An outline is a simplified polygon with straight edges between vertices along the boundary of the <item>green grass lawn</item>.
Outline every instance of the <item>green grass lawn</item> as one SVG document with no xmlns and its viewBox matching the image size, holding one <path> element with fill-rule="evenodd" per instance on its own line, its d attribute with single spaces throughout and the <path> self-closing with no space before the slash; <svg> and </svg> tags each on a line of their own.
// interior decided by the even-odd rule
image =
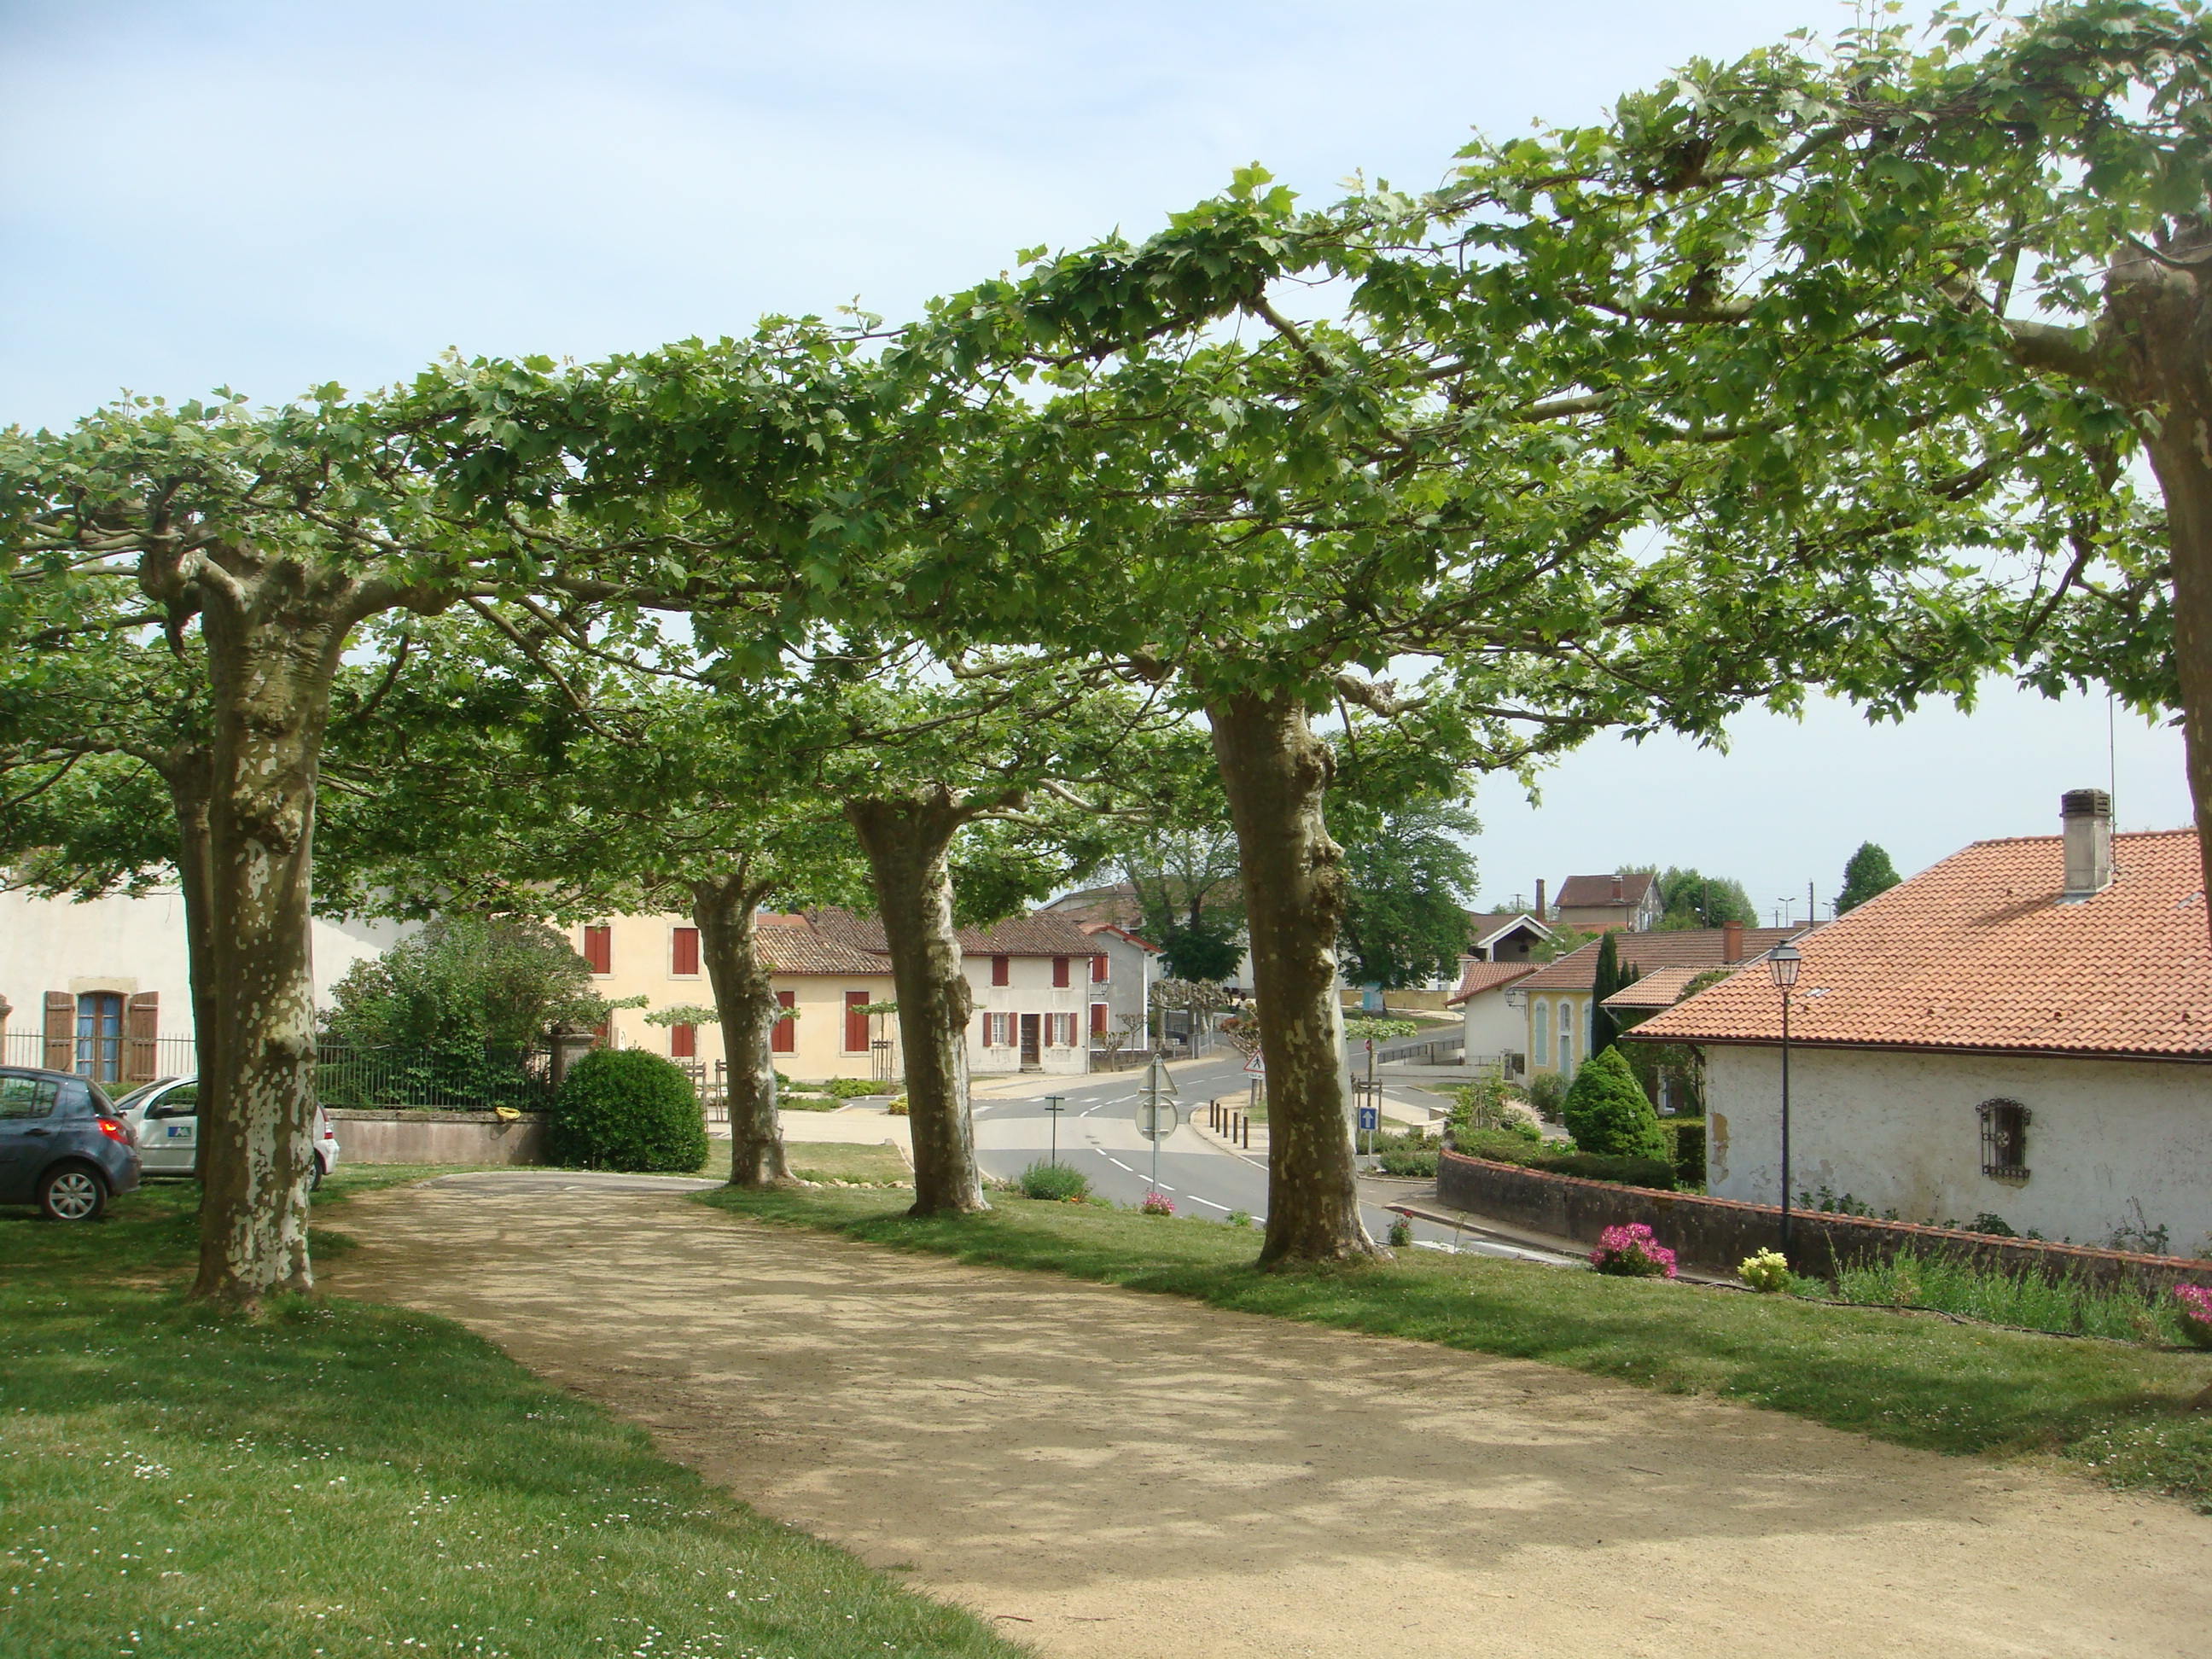
<svg viewBox="0 0 2212 1659">
<path fill-rule="evenodd" d="M 0 1649 L 12 1659 L 448 1655 L 850 1656 L 1020 1654 L 969 1615 L 915 1595 L 837 1549 L 765 1520 L 655 1454 L 643 1432 L 546 1386 L 454 1322 L 368 1304 L 299 1301 L 257 1322 L 215 1316 L 182 1302 L 196 1237 L 192 1188 L 173 1182 L 118 1201 L 100 1223 L 69 1228 L 0 1210 Z M 428 1172 L 359 1166 L 339 1170 L 318 1197 L 319 1219 L 358 1192 Z"/>
<path fill-rule="evenodd" d="M 2189 1410 L 2189 1400 L 2212 1379 L 2212 1355 L 2126 1343 L 2021 1334 L 1930 1317 L 1466 1256 L 1405 1250 L 1395 1262 L 1280 1273 L 1255 1270 L 1258 1234 L 1198 1219 L 1150 1219 L 1128 1212 L 994 1195 L 992 1213 L 957 1220 L 908 1220 L 902 1195 L 836 1190 L 702 1194 L 700 1200 L 749 1216 L 832 1230 L 888 1245 L 951 1255 L 967 1261 L 1047 1270 L 1206 1301 L 1224 1307 L 1555 1364 L 1668 1392 L 1710 1395 L 1783 1411 L 1903 1444 L 1948 1453 L 2057 1454 L 2091 1468 L 2112 1485 L 2177 1495 L 2212 1513 L 2212 1413 Z"/>
</svg>

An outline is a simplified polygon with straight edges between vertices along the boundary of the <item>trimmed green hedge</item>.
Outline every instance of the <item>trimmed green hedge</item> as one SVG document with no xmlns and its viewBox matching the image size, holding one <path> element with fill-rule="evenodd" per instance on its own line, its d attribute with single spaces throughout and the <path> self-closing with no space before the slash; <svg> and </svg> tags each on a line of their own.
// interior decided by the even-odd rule
<svg viewBox="0 0 2212 1659">
<path fill-rule="evenodd" d="M 642 1049 L 593 1049 L 571 1067 L 556 1097 L 548 1132 L 550 1161 L 567 1167 L 635 1172 L 690 1173 L 703 1166 L 709 1149 L 700 1102 L 689 1077 L 672 1061 Z"/>
<path fill-rule="evenodd" d="M 1662 1160 L 1632 1155 L 1606 1155 L 1575 1151 L 1557 1151 L 1559 1142 L 1534 1144 L 1513 1133 L 1499 1131 L 1480 1133 L 1458 1137 L 1456 1149 L 1468 1156 L 1548 1172 L 1666 1191 L 1675 1189 L 1675 1170 Z M 1388 1157 L 1382 1162 L 1389 1173 L 1434 1174 L 1437 1155 L 1429 1152 L 1427 1170 L 1401 1171 L 1391 1169 Z"/>
</svg>

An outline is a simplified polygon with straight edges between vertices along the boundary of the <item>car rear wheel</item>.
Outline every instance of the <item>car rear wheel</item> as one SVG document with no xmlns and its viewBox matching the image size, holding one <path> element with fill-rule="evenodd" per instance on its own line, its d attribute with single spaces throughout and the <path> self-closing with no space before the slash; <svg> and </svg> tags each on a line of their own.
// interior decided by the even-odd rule
<svg viewBox="0 0 2212 1659">
<path fill-rule="evenodd" d="M 318 1154 L 313 1160 L 310 1185 L 310 1191 L 317 1190 L 323 1182 L 325 1171 L 321 1158 Z"/>
<path fill-rule="evenodd" d="M 94 1219 L 102 1212 L 107 1198 L 106 1183 L 94 1170 L 82 1164 L 64 1164 L 47 1173 L 39 1184 L 38 1202 L 46 1216 L 58 1221 L 78 1222 Z"/>
</svg>

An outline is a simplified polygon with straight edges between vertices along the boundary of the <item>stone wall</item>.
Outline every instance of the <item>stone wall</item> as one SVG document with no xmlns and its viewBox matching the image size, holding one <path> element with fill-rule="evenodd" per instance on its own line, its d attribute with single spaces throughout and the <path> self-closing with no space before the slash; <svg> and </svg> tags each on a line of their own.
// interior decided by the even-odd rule
<svg viewBox="0 0 2212 1659">
<path fill-rule="evenodd" d="M 503 1120 L 493 1112 L 448 1111 L 410 1109 L 386 1110 L 332 1109 L 327 1113 L 339 1143 L 341 1164 L 540 1164 L 545 1162 L 546 1117 L 540 1112 Z"/>
<path fill-rule="evenodd" d="M 1683 1266 L 1731 1273 L 1747 1255 L 1779 1244 L 1779 1208 L 1696 1194 L 1666 1193 L 1535 1171 L 1446 1152 L 1440 1154 L 1437 1188 L 1443 1206 L 1593 1245 L 1607 1226 L 1637 1222 L 1649 1224 L 1661 1243 L 1676 1250 Z M 1793 1217 L 1793 1261 L 1800 1272 L 1832 1277 L 1841 1265 L 1890 1259 L 1906 1249 L 2011 1272 L 2029 1269 L 2056 1278 L 2081 1277 L 2101 1285 L 2132 1280 L 2155 1292 L 2182 1282 L 2212 1285 L 2212 1261 L 2145 1255 L 1984 1235 L 1905 1223 L 1799 1211 Z"/>
</svg>

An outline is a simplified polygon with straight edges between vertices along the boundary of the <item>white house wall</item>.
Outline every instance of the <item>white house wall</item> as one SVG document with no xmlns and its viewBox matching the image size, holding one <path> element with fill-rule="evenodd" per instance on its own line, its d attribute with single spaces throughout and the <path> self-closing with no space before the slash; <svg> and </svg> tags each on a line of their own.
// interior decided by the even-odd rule
<svg viewBox="0 0 2212 1659">
<path fill-rule="evenodd" d="M 2173 1251 L 2211 1250 L 2212 1221 L 2212 1067 L 2189 1064 L 1989 1057 L 1878 1050 L 1796 1049 L 1791 1052 L 1791 1185 L 1802 1193 L 1826 1188 L 1908 1221 L 1967 1221 L 1987 1212 L 2018 1231 L 2081 1243 L 2105 1243 L 2118 1228 L 2166 1227 Z M 1714 1045 L 1706 1048 L 1709 1191 L 1718 1196 L 1773 1205 L 1779 1197 L 1780 1060 L 1778 1046 Z M 1995 1097 L 2015 1101 L 2029 1109 L 2026 1182 L 1983 1176 L 1978 1105 Z"/>
<path fill-rule="evenodd" d="M 1510 1005 L 1507 1000 L 1509 988 L 1501 986 L 1476 994 L 1462 1006 L 1465 1044 L 1464 1053 L 1469 1060 L 1512 1052 L 1525 1052 L 1527 1045 L 1527 1016 L 1524 1009 Z"/>
<path fill-rule="evenodd" d="M 0 994 L 12 1007 L 7 1030 L 19 1034 L 41 1030 L 45 993 L 158 994 L 159 1033 L 162 1037 L 193 1036 L 186 930 L 182 897 L 174 890 L 159 889 L 137 898 L 115 894 L 83 903 L 0 892 Z M 329 1007 L 331 988 L 356 961 L 378 956 L 409 930 L 409 925 L 380 921 L 336 923 L 317 917 L 310 927 L 313 977 L 318 1007 Z"/>
<path fill-rule="evenodd" d="M 968 1025 L 969 1061 L 971 1076 L 1013 1073 L 1022 1070 L 1018 1020 L 1025 1013 L 1041 1018 L 1039 1066 L 1045 1073 L 1081 1074 L 1090 1071 L 1091 957 L 1087 955 L 1067 957 L 1070 984 L 1065 988 L 1054 987 L 1054 957 L 1013 956 L 1007 959 L 1009 985 L 993 986 L 993 957 L 980 955 L 963 957 L 963 970 L 970 985 L 975 1011 Z M 983 1044 L 981 1014 L 1001 1012 L 1014 1016 L 1015 1042 L 1005 1046 Z M 1073 1046 L 1042 1042 L 1043 1014 L 1073 1015 L 1076 1021 Z"/>
</svg>

